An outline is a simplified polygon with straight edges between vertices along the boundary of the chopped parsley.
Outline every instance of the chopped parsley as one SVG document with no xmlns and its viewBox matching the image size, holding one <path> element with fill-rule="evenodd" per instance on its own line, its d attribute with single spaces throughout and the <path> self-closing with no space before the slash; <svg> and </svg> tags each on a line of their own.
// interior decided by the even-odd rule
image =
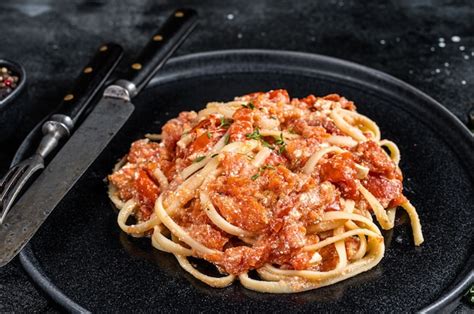
<svg viewBox="0 0 474 314">
<path fill-rule="evenodd" d="M 212 135 L 210 131 L 208 130 L 206 133 L 208 138 L 211 139 L 212 137 Z"/>
<path fill-rule="evenodd" d="M 220 123 L 219 127 L 226 128 L 230 126 L 230 121 L 226 119 L 224 118 L 226 117 L 221 117 L 220 119 Z"/>
<path fill-rule="evenodd" d="M 278 150 L 278 152 L 280 155 L 284 152 L 286 148 L 286 144 L 281 146 L 280 146 Z"/>
<path fill-rule="evenodd" d="M 262 166 L 258 168 L 258 172 L 254 175 L 250 178 L 255 181 L 261 174 L 265 169 L 274 170 L 275 168 L 274 166 L 270 165 L 266 165 Z"/>
<path fill-rule="evenodd" d="M 471 285 L 471 286 L 468 291 L 464 294 L 464 298 L 469 304 L 474 305 L 474 285 Z"/>
<path fill-rule="evenodd" d="M 280 137 L 276 139 L 275 143 L 278 145 L 286 145 L 285 141 L 284 143 L 283 133 L 280 133 Z"/>
<path fill-rule="evenodd" d="M 262 145 L 265 147 L 272 149 L 272 150 L 278 148 L 278 153 L 281 154 L 285 151 L 286 147 L 286 143 L 284 140 L 283 133 L 281 133 L 279 137 L 275 139 L 275 145 L 277 146 L 274 146 L 265 141 L 260 133 L 258 128 L 254 128 L 256 129 L 251 133 L 245 135 L 247 139 L 252 139 L 261 141 Z"/>
<path fill-rule="evenodd" d="M 255 105 L 254 107 L 253 103 L 249 102 L 248 104 L 242 104 L 242 107 L 253 110 L 254 108 L 255 110 Z"/>
<path fill-rule="evenodd" d="M 224 143 L 226 146 L 229 142 L 230 138 L 229 134 L 226 134 L 225 136 Z"/>
<path fill-rule="evenodd" d="M 262 140 L 262 145 L 265 147 L 272 149 L 274 149 L 274 147 L 270 144 L 264 140 Z"/>
<path fill-rule="evenodd" d="M 278 151 L 279 154 L 281 154 L 285 151 L 286 147 L 286 142 L 284 140 L 283 133 L 280 133 L 280 137 L 276 139 L 275 144 L 279 146 Z"/>
<path fill-rule="evenodd" d="M 196 160 L 195 158 L 193 162 L 196 163 L 197 163 L 205 159 L 207 157 L 205 156 L 199 156 L 201 157 L 197 157 Z"/>
<path fill-rule="evenodd" d="M 251 133 L 246 134 L 246 138 L 248 139 L 261 140 L 262 137 L 260 133 L 258 128 L 254 128 L 256 129 Z"/>
<path fill-rule="evenodd" d="M 262 170 L 262 171 L 266 169 L 273 170 L 275 170 L 275 167 L 271 165 L 265 165 L 259 168 Z"/>
</svg>

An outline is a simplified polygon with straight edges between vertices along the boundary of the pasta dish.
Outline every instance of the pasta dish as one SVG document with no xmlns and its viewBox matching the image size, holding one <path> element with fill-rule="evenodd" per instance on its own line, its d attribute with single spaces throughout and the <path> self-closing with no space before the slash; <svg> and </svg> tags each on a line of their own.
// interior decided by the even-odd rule
<svg viewBox="0 0 474 314">
<path fill-rule="evenodd" d="M 410 218 L 415 246 L 424 242 L 420 223 L 416 210 L 403 194 L 402 175 L 399 167 L 400 153 L 396 143 L 382 138 L 376 122 L 357 112 L 354 103 L 336 94 L 320 97 L 290 98 L 286 90 L 273 90 L 245 95 L 228 102 L 212 102 L 199 112 L 183 112 L 163 126 L 161 134 L 147 134 L 145 139 L 135 141 L 126 155 L 116 166 L 109 178 L 109 196 L 119 211 L 118 226 L 132 237 L 150 237 L 153 248 L 174 254 L 181 267 L 198 279 L 213 287 L 225 287 L 237 280 L 247 289 L 272 293 L 292 293 L 330 285 L 371 269 L 381 261 L 385 250 L 381 229 L 393 229 L 397 207 L 403 208 Z M 216 266 L 221 276 L 212 276 L 190 263 L 189 257 L 200 258 Z"/>
</svg>

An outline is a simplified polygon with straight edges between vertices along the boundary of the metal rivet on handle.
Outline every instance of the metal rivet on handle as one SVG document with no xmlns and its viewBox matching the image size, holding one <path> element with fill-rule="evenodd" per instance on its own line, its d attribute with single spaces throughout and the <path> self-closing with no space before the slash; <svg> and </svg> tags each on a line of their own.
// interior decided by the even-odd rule
<svg viewBox="0 0 474 314">
<path fill-rule="evenodd" d="M 153 38 L 154 41 L 162 41 L 163 40 L 163 36 L 161 35 L 155 35 Z"/>
<path fill-rule="evenodd" d="M 91 67 L 87 67 L 83 70 L 84 71 L 82 72 L 87 74 L 93 72 L 93 68 Z"/>
<path fill-rule="evenodd" d="M 140 70 L 142 67 L 143 66 L 139 63 L 133 63 L 131 67 L 135 70 Z"/>
<path fill-rule="evenodd" d="M 185 14 L 181 11 L 178 11 L 174 13 L 175 17 L 183 17 L 184 15 Z"/>
<path fill-rule="evenodd" d="M 64 98 L 63 97 L 64 101 L 69 101 L 73 99 L 74 99 L 74 95 L 72 94 L 67 94 Z"/>
<path fill-rule="evenodd" d="M 109 50 L 108 49 L 107 45 L 102 45 L 104 46 L 101 46 L 99 50 L 102 52 L 107 51 L 105 50 Z"/>
</svg>

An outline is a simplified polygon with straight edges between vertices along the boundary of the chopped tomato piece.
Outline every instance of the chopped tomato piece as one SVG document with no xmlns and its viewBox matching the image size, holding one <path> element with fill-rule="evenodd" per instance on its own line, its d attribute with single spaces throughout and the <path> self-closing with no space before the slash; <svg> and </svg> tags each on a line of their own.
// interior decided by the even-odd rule
<svg viewBox="0 0 474 314">
<path fill-rule="evenodd" d="M 394 178 L 397 177 L 396 170 L 396 166 L 393 161 L 389 158 L 382 148 L 373 141 L 366 141 L 355 146 L 353 150 L 356 157 L 358 161 L 364 165 L 369 167 L 370 171 L 377 174 L 383 174 L 390 178 Z"/>
<path fill-rule="evenodd" d="M 269 99 L 273 101 L 279 101 L 284 103 L 288 103 L 290 102 L 290 98 L 288 93 L 286 90 L 282 89 L 279 89 L 271 91 L 267 94 L 269 95 Z"/>
<path fill-rule="evenodd" d="M 314 95 L 310 95 L 304 98 L 299 99 L 299 101 L 305 103 L 310 109 L 313 106 L 317 99 Z"/>
<path fill-rule="evenodd" d="M 363 185 L 377 198 L 385 209 L 394 199 L 395 201 L 392 205 L 396 205 L 400 204 L 404 202 L 404 198 L 402 194 L 402 184 L 400 180 L 394 179 L 391 180 L 384 177 L 383 176 L 369 175 L 367 179 L 363 181 Z"/>
<path fill-rule="evenodd" d="M 231 274 L 238 275 L 250 269 L 262 267 L 269 255 L 269 251 L 267 247 L 260 247 L 254 248 L 243 246 L 237 246 L 225 250 L 223 259 L 218 263 L 223 267 L 227 273 Z"/>
<path fill-rule="evenodd" d="M 190 224 L 185 228 L 191 237 L 208 248 L 218 250 L 222 250 L 224 246 L 228 241 L 229 239 L 220 231 L 208 224 Z"/>
<path fill-rule="evenodd" d="M 148 220 L 150 216 L 153 211 L 154 205 L 159 193 L 159 189 L 157 186 L 144 170 L 139 170 L 137 179 L 135 181 L 135 187 L 138 194 L 138 198 L 140 203 L 140 208 L 142 215 L 143 220 Z"/>
<path fill-rule="evenodd" d="M 343 196 L 353 199 L 356 197 L 357 189 L 355 180 L 357 176 L 357 172 L 355 168 L 355 164 L 350 153 L 346 152 L 341 154 L 336 154 L 331 157 L 327 159 L 327 161 L 321 163 L 321 168 L 320 173 L 323 181 L 327 180 L 337 185 L 341 190 Z"/>
</svg>

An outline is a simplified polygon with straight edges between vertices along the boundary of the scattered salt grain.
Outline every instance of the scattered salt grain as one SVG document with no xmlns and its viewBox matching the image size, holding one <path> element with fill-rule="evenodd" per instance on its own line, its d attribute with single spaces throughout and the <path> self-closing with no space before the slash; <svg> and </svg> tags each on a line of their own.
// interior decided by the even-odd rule
<svg viewBox="0 0 474 314">
<path fill-rule="evenodd" d="M 456 36 L 452 36 L 451 39 L 452 42 L 460 42 L 461 40 L 461 38 L 459 36 L 455 35 Z"/>
</svg>

